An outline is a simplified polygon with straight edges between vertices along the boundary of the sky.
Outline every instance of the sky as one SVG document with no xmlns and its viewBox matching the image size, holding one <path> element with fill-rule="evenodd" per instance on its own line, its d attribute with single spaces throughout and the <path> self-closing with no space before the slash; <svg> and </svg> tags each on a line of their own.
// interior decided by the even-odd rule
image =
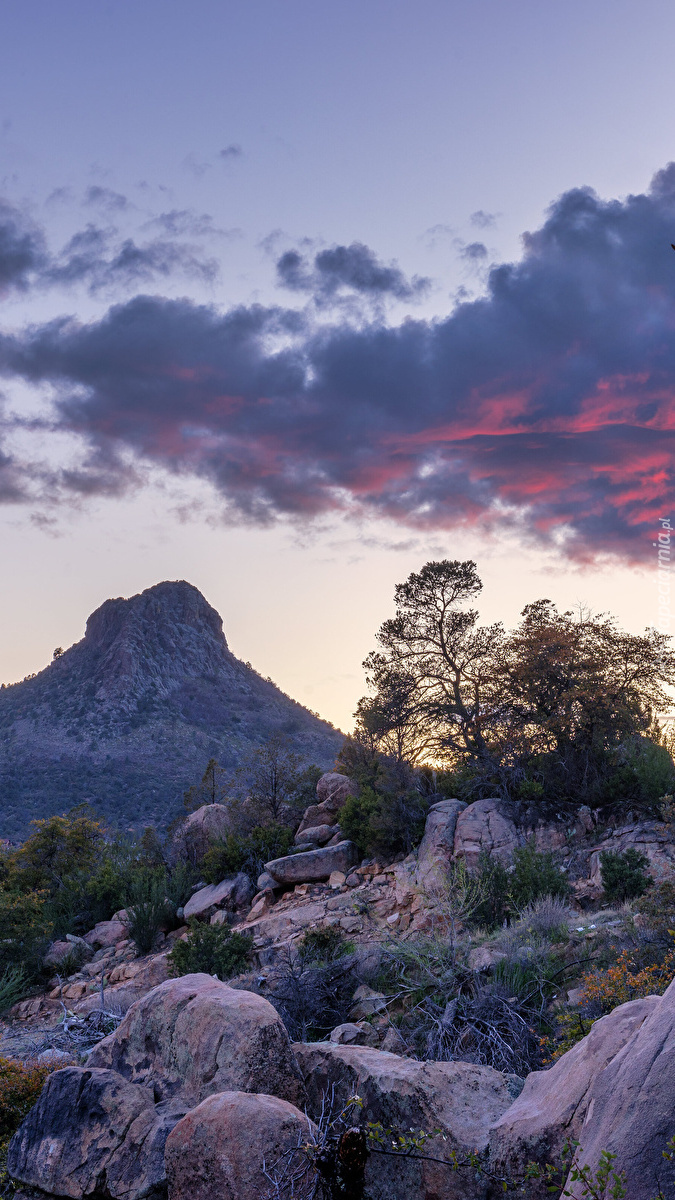
<svg viewBox="0 0 675 1200">
<path fill-rule="evenodd" d="M 668 619 L 659 609 L 654 542 L 675 508 L 673 453 L 675 418 L 675 8 L 666 2 L 481 0 L 227 2 L 26 0 L 0 9 L 0 681 L 12 682 L 47 665 L 54 649 L 80 639 L 88 614 L 109 596 L 131 595 L 163 579 L 189 579 L 221 613 L 232 650 L 313 710 L 346 730 L 365 683 L 361 664 L 392 607 L 393 587 L 431 558 L 474 558 L 484 582 L 481 615 L 513 624 L 524 604 L 541 597 L 612 612 L 633 632 Z"/>
</svg>

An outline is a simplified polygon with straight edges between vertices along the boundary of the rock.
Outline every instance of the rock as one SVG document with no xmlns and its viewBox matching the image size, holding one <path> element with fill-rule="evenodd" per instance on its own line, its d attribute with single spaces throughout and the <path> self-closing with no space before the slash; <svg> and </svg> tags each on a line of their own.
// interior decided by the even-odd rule
<svg viewBox="0 0 675 1200">
<path fill-rule="evenodd" d="M 366 1021 L 361 1021 L 357 1023 L 351 1022 L 343 1023 L 332 1030 L 329 1036 L 329 1040 L 332 1044 L 343 1045 L 361 1045 L 375 1047 L 379 1045 L 379 1038 L 375 1029 Z"/>
<path fill-rule="evenodd" d="M 247 921 L 255 920 L 267 914 L 273 906 L 275 902 L 274 891 L 270 888 L 260 893 L 254 898 L 252 906 L 247 917 Z M 216 917 L 212 917 L 210 922 L 214 923 Z"/>
<path fill-rule="evenodd" d="M 263 871 L 257 880 L 257 889 L 262 892 L 271 889 L 275 889 L 279 887 L 277 880 L 267 872 Z"/>
<path fill-rule="evenodd" d="M 184 917 L 186 921 L 193 919 L 207 920 L 219 909 L 224 908 L 234 911 L 248 904 L 253 893 L 252 886 L 248 876 L 241 872 L 232 878 L 224 880 L 217 884 L 207 886 L 194 893 L 184 906 Z"/>
<path fill-rule="evenodd" d="M 381 1044 L 381 1050 L 399 1055 L 406 1053 L 407 1047 L 402 1037 L 395 1025 L 389 1025 Z"/>
<path fill-rule="evenodd" d="M 495 1124 L 490 1132 L 491 1160 L 498 1170 L 505 1169 L 517 1175 L 523 1171 L 529 1159 L 556 1162 L 567 1138 L 579 1138 L 589 1106 L 590 1095 L 594 1080 L 600 1076 L 648 1018 L 658 1010 L 660 997 L 648 997 L 621 1005 L 594 1023 L 588 1035 L 565 1054 L 548 1070 L 532 1072 L 527 1078 L 521 1094 L 511 1107 Z"/>
<path fill-rule="evenodd" d="M 302 1086 L 286 1030 L 274 1007 L 266 1000 L 248 991 L 236 990 L 206 974 L 192 974 L 163 983 L 133 1005 L 115 1032 L 98 1044 L 89 1056 L 88 1065 L 116 1070 L 131 1082 L 151 1086 L 162 1101 L 180 1094 L 193 1106 L 214 1092 L 230 1090 L 273 1093 L 293 1102 L 302 1098 Z"/>
<path fill-rule="evenodd" d="M 128 937 L 128 931 L 126 925 L 114 918 L 111 920 L 97 923 L 95 927 L 85 935 L 84 940 L 89 946 L 95 950 L 113 947 L 118 943 Z"/>
<path fill-rule="evenodd" d="M 345 873 L 337 870 L 331 872 L 328 881 L 330 888 L 340 888 L 346 883 L 346 877 Z"/>
<path fill-rule="evenodd" d="M 346 878 L 346 882 L 347 886 L 352 887 L 356 887 L 361 885 L 362 881 L 360 876 L 354 873 L 350 873 Z"/>
<path fill-rule="evenodd" d="M 426 819 L 424 836 L 419 846 L 417 876 L 422 887 L 441 882 L 453 856 L 455 831 L 458 815 L 467 807 L 466 803 L 455 799 L 447 799 L 439 802 L 431 806 Z"/>
<path fill-rule="evenodd" d="M 480 946 L 473 949 L 468 956 L 468 963 L 469 969 L 475 972 L 490 972 L 498 962 L 502 961 L 507 957 L 504 952 L 484 946 Z"/>
<path fill-rule="evenodd" d="M 340 871 L 345 874 L 356 861 L 358 856 L 356 848 L 351 841 L 345 840 L 335 846 L 287 856 L 265 863 L 265 870 L 279 883 L 285 884 L 328 879 L 333 871 Z"/>
<path fill-rule="evenodd" d="M 591 1082 L 584 1120 L 578 1135 L 581 1146 L 579 1161 L 596 1167 L 603 1149 L 617 1155 L 612 1168 L 626 1173 L 627 1195 L 632 1200 L 650 1200 L 658 1194 L 668 1194 L 672 1189 L 673 1165 L 662 1157 L 673 1131 L 673 1110 L 675 1106 L 675 983 L 671 983 L 664 995 L 626 1004 L 603 1019 L 608 1021 L 623 1009 L 627 1023 L 634 1014 L 633 1034 L 623 1048 L 617 1052 Z M 569 1194 L 576 1199 L 582 1195 L 578 1185 L 568 1183 Z M 589 1041 L 600 1022 L 596 1023 L 588 1036 Z"/>
<path fill-rule="evenodd" d="M 296 833 L 294 840 L 296 844 L 307 843 L 311 843 L 322 846 L 329 842 L 331 839 L 340 833 L 340 829 L 338 825 L 323 824 L 317 826 L 304 828 L 301 832 Z"/>
<path fill-rule="evenodd" d="M 175 1127 L 166 1142 L 166 1169 L 168 1184 L 168 1200 L 258 1200 L 269 1192 L 270 1182 L 263 1174 L 263 1161 L 269 1170 L 275 1166 L 284 1152 L 297 1146 L 299 1141 L 315 1136 L 314 1124 L 290 1103 L 273 1096 L 227 1091 L 209 1097 L 189 1113 Z"/>
<path fill-rule="evenodd" d="M 230 815 L 226 806 L 219 804 L 210 804 L 202 806 L 190 814 L 179 827 L 173 837 L 172 848 L 175 855 L 193 862 L 198 862 L 214 842 L 225 839 L 231 830 Z"/>
<path fill-rule="evenodd" d="M 323 824 L 332 825 L 335 817 L 350 795 L 357 794 L 358 788 L 354 781 L 347 777 L 336 773 L 326 773 L 319 780 L 317 784 L 317 794 L 319 803 L 307 808 L 298 830 L 298 835 Z"/>
<path fill-rule="evenodd" d="M 51 1195 L 71 1197 L 76 1200 L 94 1193 L 120 1200 L 138 1200 L 161 1190 L 165 1179 L 164 1150 L 167 1135 L 185 1112 L 184 1106 L 155 1105 L 152 1089 L 133 1085 L 111 1070 L 71 1067 L 54 1072 L 47 1080 L 39 1098 L 10 1142 L 8 1160 L 11 1176 L 23 1184 Z"/>
<path fill-rule="evenodd" d="M 477 868 L 481 852 L 493 855 L 505 865 L 509 865 L 512 859 L 514 849 L 524 841 L 523 837 L 519 834 L 513 821 L 505 815 L 498 799 L 485 799 L 474 802 L 459 813 L 456 824 L 454 842 L 454 858 L 465 861 L 470 870 Z"/>
<path fill-rule="evenodd" d="M 55 1067 L 62 1067 L 75 1063 L 74 1055 L 65 1051 L 53 1048 L 49 1048 L 38 1054 L 37 1061 L 39 1065 L 49 1065 Z"/>
<path fill-rule="evenodd" d="M 386 1000 L 382 993 L 375 991 L 366 985 L 361 985 L 355 990 L 353 998 L 355 1003 L 349 1014 L 351 1020 L 360 1020 L 376 1013 L 386 1011 Z"/>
<path fill-rule="evenodd" d="M 53 942 L 43 960 L 44 967 L 59 967 L 65 958 L 73 953 L 73 948 L 71 944 L 64 940 L 58 940 Z"/>
<path fill-rule="evenodd" d="M 309 1114 L 317 1119 L 324 1097 L 334 1085 L 336 1106 L 357 1093 L 364 1102 L 361 1118 L 403 1131 L 440 1129 L 446 1140 L 434 1139 L 426 1144 L 425 1153 L 443 1159 L 454 1149 L 460 1157 L 468 1151 L 482 1151 L 487 1145 L 489 1127 L 508 1109 L 512 1099 L 504 1076 L 491 1068 L 460 1062 L 424 1062 L 365 1047 L 314 1043 L 294 1046 L 306 1082 Z M 486 1183 L 463 1171 L 455 1172 L 440 1164 L 373 1155 L 366 1170 L 366 1191 L 373 1200 L 441 1200 L 484 1200 Z"/>
</svg>

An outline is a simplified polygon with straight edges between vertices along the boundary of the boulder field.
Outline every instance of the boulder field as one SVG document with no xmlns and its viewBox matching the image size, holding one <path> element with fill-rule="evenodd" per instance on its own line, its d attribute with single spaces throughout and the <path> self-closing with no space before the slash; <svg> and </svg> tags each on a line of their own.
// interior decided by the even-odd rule
<svg viewBox="0 0 675 1200">
<path fill-rule="evenodd" d="M 365 1171 L 371 1200 L 489 1200 L 496 1175 L 520 1176 L 528 1160 L 554 1161 L 566 1137 L 579 1140 L 581 1160 L 595 1166 L 604 1148 L 617 1155 L 615 1167 L 626 1172 L 630 1200 L 650 1200 L 672 1188 L 673 1166 L 662 1154 L 672 1133 L 675 1108 L 675 982 L 664 995 L 626 1003 L 595 1024 L 589 1035 L 547 1071 L 534 1072 L 523 1082 L 492 1069 L 461 1062 L 423 1062 L 368 1047 L 327 1042 L 292 1045 L 275 1010 L 266 1000 L 201 974 L 162 983 L 133 1005 L 119 1028 L 95 1047 L 85 1065 L 55 1071 L 9 1146 L 8 1167 L 23 1196 L 142 1200 L 166 1196 L 171 1200 L 260 1200 L 269 1188 L 269 1176 L 299 1144 L 316 1144 L 327 1101 L 338 1107 L 357 1094 L 362 1104 L 350 1122 L 379 1122 L 395 1129 L 437 1131 L 425 1148 L 428 1160 L 371 1154 Z M 486 1171 L 453 1170 L 450 1158 L 479 1152 Z M 573 1198 L 586 1193 L 571 1185 Z"/>
</svg>

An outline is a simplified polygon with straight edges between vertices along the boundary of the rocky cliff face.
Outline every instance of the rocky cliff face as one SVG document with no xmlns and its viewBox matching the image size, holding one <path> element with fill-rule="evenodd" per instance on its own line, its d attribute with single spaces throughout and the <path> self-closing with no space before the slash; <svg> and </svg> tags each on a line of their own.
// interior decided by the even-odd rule
<svg viewBox="0 0 675 1200">
<path fill-rule="evenodd" d="M 200 776 L 209 757 L 216 757 L 223 767 L 233 770 L 251 748 L 278 731 L 303 758 L 329 768 L 341 743 L 340 735 L 229 652 L 220 617 L 194 586 L 182 581 L 161 583 L 131 598 L 108 600 L 88 618 L 84 638 L 32 679 L 0 690 L 0 835 L 14 839 L 25 835 L 29 821 L 88 800 L 119 825 L 167 822 L 180 808 L 183 790 Z"/>
</svg>

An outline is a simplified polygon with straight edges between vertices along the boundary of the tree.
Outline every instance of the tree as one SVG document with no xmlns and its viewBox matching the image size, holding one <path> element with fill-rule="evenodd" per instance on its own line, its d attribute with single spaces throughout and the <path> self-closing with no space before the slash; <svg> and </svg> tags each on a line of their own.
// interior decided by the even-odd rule
<svg viewBox="0 0 675 1200">
<path fill-rule="evenodd" d="M 226 773 L 219 765 L 215 758 L 211 758 L 208 762 L 201 780 L 199 784 L 192 785 L 184 794 L 184 804 L 187 810 L 191 812 L 207 804 L 223 803 L 226 798 L 226 790 L 224 780 Z"/>
<path fill-rule="evenodd" d="M 92 870 L 100 858 L 105 840 L 105 828 L 103 823 L 92 815 L 86 804 L 73 809 L 67 816 L 56 816 L 32 822 L 33 831 L 21 847 L 11 858 L 12 866 L 18 869 L 17 879 L 22 890 L 43 889 L 52 894 L 65 887 L 68 880 Z"/>
<path fill-rule="evenodd" d="M 423 757 L 448 764 L 467 794 L 500 794 L 535 801 L 545 796 L 554 803 L 591 801 L 598 806 L 622 797 L 654 801 L 675 782 L 675 768 L 666 748 L 656 744 L 654 714 L 670 707 L 666 687 L 675 685 L 675 656 L 668 636 L 650 628 L 642 636 L 625 633 L 608 614 L 561 612 L 546 598 L 526 607 L 516 628 L 508 633 L 501 624 L 479 627 L 477 611 L 467 606 L 482 588 L 473 561 L 430 562 L 395 590 L 396 616 L 383 624 L 377 636 L 379 649 L 364 662 L 373 694 L 361 700 L 357 709 L 357 733 L 370 747 L 416 763 Z"/>
<path fill-rule="evenodd" d="M 242 777 L 250 799 L 259 814 L 278 822 L 292 810 L 297 809 L 298 805 L 293 803 L 300 781 L 301 758 L 287 746 L 287 742 L 280 734 L 276 734 L 251 754 L 242 770 Z"/>
</svg>

